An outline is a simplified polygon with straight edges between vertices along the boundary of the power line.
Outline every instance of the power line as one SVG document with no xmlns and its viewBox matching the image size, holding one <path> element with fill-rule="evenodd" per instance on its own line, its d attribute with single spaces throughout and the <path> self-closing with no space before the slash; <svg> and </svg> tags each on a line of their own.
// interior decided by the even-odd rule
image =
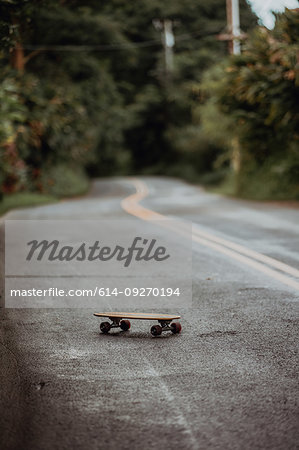
<svg viewBox="0 0 299 450">
<path fill-rule="evenodd" d="M 39 51 L 63 51 L 70 52 L 99 51 L 107 51 L 128 50 L 136 48 L 143 48 L 156 46 L 161 44 L 160 39 L 147 40 L 149 41 L 136 42 L 121 44 L 88 45 L 37 45 L 27 44 L 23 45 L 24 50 Z M 220 30 L 203 33 L 199 31 L 182 35 L 176 36 L 176 42 L 180 42 L 194 40 L 195 37 L 202 37 L 215 36 L 219 34 Z"/>
</svg>

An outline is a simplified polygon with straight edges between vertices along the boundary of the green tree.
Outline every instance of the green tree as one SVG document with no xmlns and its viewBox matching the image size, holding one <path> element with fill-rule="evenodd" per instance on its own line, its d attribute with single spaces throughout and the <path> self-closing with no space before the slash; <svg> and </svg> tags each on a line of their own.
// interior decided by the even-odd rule
<svg viewBox="0 0 299 450">
<path fill-rule="evenodd" d="M 121 118 L 123 102 L 110 69 L 110 57 L 99 53 L 96 46 L 100 42 L 103 47 L 113 41 L 119 44 L 126 44 L 127 40 L 121 32 L 116 22 L 89 6 L 84 2 L 69 2 L 68 7 L 61 1 L 35 2 L 11 0 L 0 2 L 1 22 L 1 80 L 5 90 L 5 84 L 9 79 L 15 88 L 15 112 L 22 108 L 25 112 L 20 126 L 17 116 L 13 119 L 14 133 L 8 137 L 1 133 L 1 126 L 4 130 L 5 123 L 0 124 L 1 148 L 4 161 L 11 161 L 2 165 L 2 190 L 14 191 L 24 187 L 24 180 L 27 188 L 49 191 L 53 183 L 53 176 L 47 175 L 54 172 L 63 174 L 63 170 L 56 170 L 59 166 L 76 171 L 93 162 L 98 163 L 97 150 L 100 145 L 100 155 L 109 154 L 113 145 L 116 154 L 122 143 L 122 130 L 126 121 Z M 9 164 L 13 167 L 10 154 L 13 145 L 16 162 L 21 160 L 27 176 L 20 181 L 16 175 L 15 183 L 5 181 L 7 177 L 11 180 L 10 173 L 7 168 Z M 119 117 L 114 123 L 112 117 Z"/>
<path fill-rule="evenodd" d="M 227 53 L 226 44 L 217 40 L 217 34 L 225 29 L 225 0 L 207 0 L 199 2 L 192 0 L 141 0 L 137 2 L 82 0 L 63 1 L 59 0 L 0 0 L 1 80 L 4 85 L 8 79 L 14 87 L 14 111 L 23 110 L 23 116 L 12 120 L 14 156 L 16 161 L 21 161 L 26 175 L 9 182 L 9 190 L 19 190 L 20 186 L 50 192 L 57 180 L 52 174 L 85 168 L 93 175 L 104 175 L 126 171 L 143 171 L 159 173 L 180 173 L 183 166 L 195 174 L 209 170 L 217 149 L 204 142 L 197 126 L 198 83 L 204 70 Z M 153 26 L 154 19 L 173 21 L 176 40 L 173 69 L 165 72 L 164 55 L 160 31 Z M 246 32 L 256 21 L 246 1 L 241 0 L 241 25 Z M 2 165 L 2 189 L 7 190 L 8 165 L 14 164 L 7 156 L 7 140 L 3 138 L 0 143 L 4 160 L 11 162 Z"/>
<path fill-rule="evenodd" d="M 298 11 L 287 10 L 282 14 L 278 14 L 274 30 L 270 31 L 262 27 L 257 28 L 248 40 L 242 56 L 232 58 L 224 68 L 218 67 L 206 74 L 206 80 L 202 87 L 209 97 L 207 104 L 202 108 L 203 116 L 206 115 L 206 127 L 211 121 L 208 117 L 208 106 L 225 118 L 228 125 L 222 133 L 229 147 L 236 138 L 239 144 L 230 157 L 233 161 L 237 151 L 236 180 L 236 192 L 243 195 L 276 198 L 299 197 L 299 137 L 298 133 L 299 125 L 298 104 L 299 98 L 298 47 L 298 35 L 299 15 Z"/>
<path fill-rule="evenodd" d="M 104 10 L 127 25 L 124 31 L 130 40 L 137 45 L 148 42 L 150 46 L 138 46 L 137 62 L 138 66 L 132 65 L 128 72 L 117 72 L 126 78 L 127 84 L 132 86 L 126 99 L 129 104 L 128 110 L 135 115 L 126 133 L 126 145 L 131 150 L 133 159 L 133 170 L 138 171 L 144 170 L 156 173 L 182 173 L 182 166 L 185 166 L 188 173 L 206 171 L 210 165 L 208 154 L 210 150 L 212 154 L 210 160 L 214 160 L 214 150 L 204 144 L 197 125 L 198 83 L 206 69 L 227 54 L 227 44 L 218 40 L 216 36 L 225 29 L 226 23 L 225 0 L 207 0 L 199 2 L 192 0 L 181 0 L 160 2 L 141 0 L 137 2 L 127 2 L 125 7 L 123 1 L 111 0 Z M 164 52 L 161 42 L 161 32 L 153 26 L 153 19 L 167 19 L 172 21 L 176 43 L 174 49 L 174 67 L 170 74 L 165 73 Z M 245 0 L 240 2 L 242 28 L 246 31 L 256 25 L 256 18 Z"/>
</svg>

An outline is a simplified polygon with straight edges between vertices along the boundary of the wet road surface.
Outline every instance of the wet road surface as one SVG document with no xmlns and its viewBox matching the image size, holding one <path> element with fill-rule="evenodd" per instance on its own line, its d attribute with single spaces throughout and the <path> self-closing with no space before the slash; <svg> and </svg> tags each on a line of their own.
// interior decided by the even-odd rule
<svg viewBox="0 0 299 450">
<path fill-rule="evenodd" d="M 89 309 L 1 309 L 1 447 L 9 449 L 163 449 L 296 449 L 298 441 L 298 408 L 297 403 L 298 381 L 298 295 L 296 271 L 299 267 L 299 209 L 232 199 L 206 193 L 200 188 L 173 179 L 145 177 L 134 180 L 123 178 L 96 181 L 88 197 L 8 213 L 6 219 L 122 219 L 129 216 L 136 221 L 136 231 L 142 231 L 145 210 L 165 216 L 182 218 L 193 222 L 193 307 L 182 305 L 181 311 L 183 331 L 181 335 L 166 334 L 157 339 L 150 336 L 147 323 L 136 321 L 132 330 L 126 333 L 115 331 L 108 335 L 99 334 L 99 321 Z M 123 200 L 135 194 L 137 189 L 142 200 L 129 202 L 124 210 Z M 268 257 L 266 261 L 259 259 L 260 255 Z M 284 264 L 277 267 L 273 261 Z"/>
</svg>

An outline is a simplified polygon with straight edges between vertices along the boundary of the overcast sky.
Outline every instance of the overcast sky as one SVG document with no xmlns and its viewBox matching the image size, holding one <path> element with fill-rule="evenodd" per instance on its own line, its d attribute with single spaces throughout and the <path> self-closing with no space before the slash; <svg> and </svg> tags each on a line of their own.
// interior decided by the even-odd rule
<svg viewBox="0 0 299 450">
<path fill-rule="evenodd" d="M 256 14 L 259 16 L 262 22 L 266 27 L 271 28 L 274 26 L 274 17 L 271 11 L 283 11 L 285 7 L 291 8 L 299 8 L 299 1 L 295 0 L 248 0 Z"/>
</svg>

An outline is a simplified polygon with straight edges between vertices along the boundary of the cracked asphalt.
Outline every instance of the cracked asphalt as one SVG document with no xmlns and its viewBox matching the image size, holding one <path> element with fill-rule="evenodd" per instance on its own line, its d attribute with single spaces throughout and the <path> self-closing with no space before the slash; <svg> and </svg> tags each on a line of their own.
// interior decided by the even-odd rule
<svg viewBox="0 0 299 450">
<path fill-rule="evenodd" d="M 90 309 L 1 309 L 0 420 L 2 449 L 42 450 L 53 449 L 204 449 L 297 449 L 298 443 L 298 291 L 263 273 L 209 247 L 195 242 L 193 246 L 193 306 L 180 309 L 183 330 L 181 335 L 165 334 L 158 338 L 150 337 L 148 322 L 136 321 L 132 330 L 126 333 L 115 331 L 108 335 L 99 334 L 99 321 Z M 206 231 L 276 259 L 299 270 L 299 208 L 271 203 L 260 203 L 223 198 L 175 179 L 144 177 L 143 181 L 148 186 L 149 194 L 142 202 L 143 206 L 166 216 L 170 215 L 192 221 Z M 88 196 L 51 205 L 10 212 L 5 219 L 78 219 L 125 218 L 128 214 L 121 209 L 121 200 L 136 191 L 128 178 L 96 180 Z M 3 223 L 1 229 L 1 244 L 2 302 L 4 293 Z M 136 218 L 136 231 L 142 231 L 143 221 Z"/>
</svg>

